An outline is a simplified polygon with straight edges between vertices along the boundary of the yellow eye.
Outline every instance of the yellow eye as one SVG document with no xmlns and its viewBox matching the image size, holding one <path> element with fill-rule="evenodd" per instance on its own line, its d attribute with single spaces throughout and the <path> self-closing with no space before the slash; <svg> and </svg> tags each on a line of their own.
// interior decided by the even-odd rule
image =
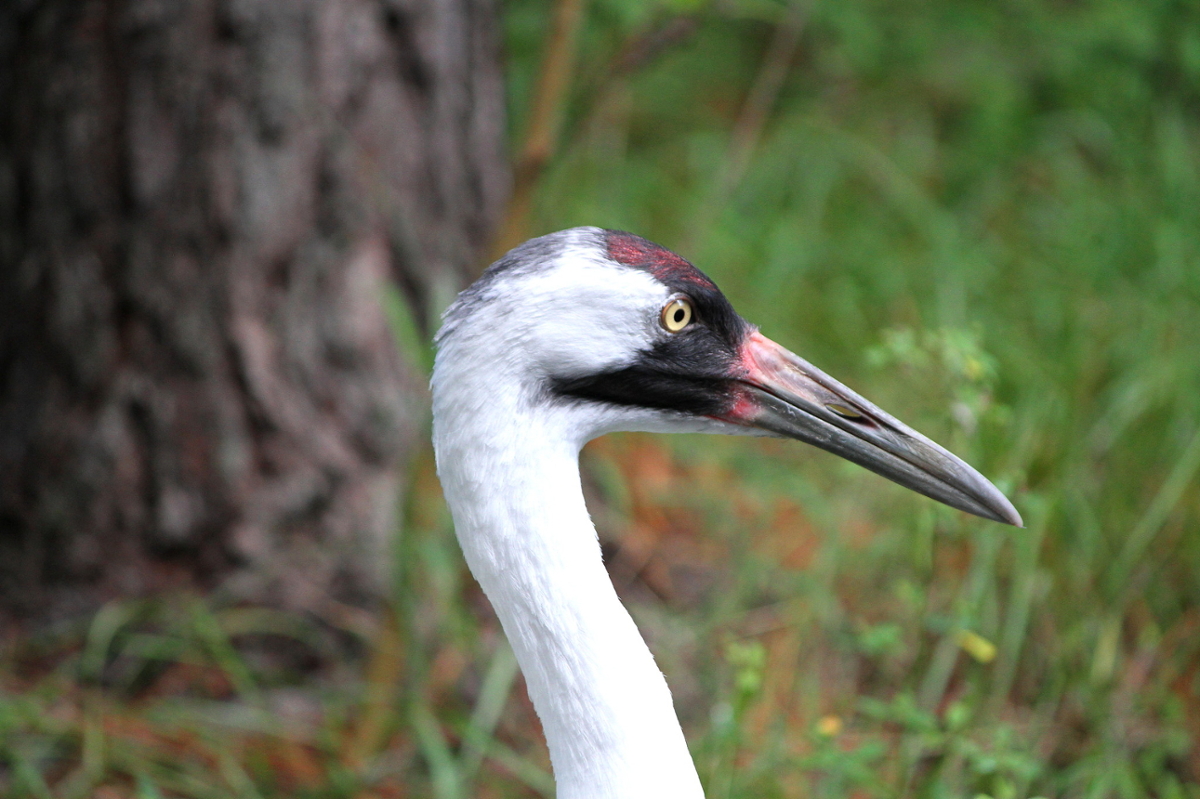
<svg viewBox="0 0 1200 799">
<path fill-rule="evenodd" d="M 661 313 L 661 324 L 668 331 L 674 333 L 679 332 L 690 324 L 693 318 L 693 310 L 689 299 L 678 297 L 669 302 L 663 309 Z"/>
</svg>

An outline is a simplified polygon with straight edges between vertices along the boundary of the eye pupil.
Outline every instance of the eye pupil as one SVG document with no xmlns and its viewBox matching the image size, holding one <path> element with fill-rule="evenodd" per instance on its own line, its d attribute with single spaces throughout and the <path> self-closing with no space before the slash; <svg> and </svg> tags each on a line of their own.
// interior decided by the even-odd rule
<svg viewBox="0 0 1200 799">
<path fill-rule="evenodd" d="M 666 304 L 661 310 L 660 323 L 668 332 L 675 333 L 679 332 L 686 328 L 693 319 L 693 310 L 689 301 L 682 297 L 677 297 Z"/>
</svg>

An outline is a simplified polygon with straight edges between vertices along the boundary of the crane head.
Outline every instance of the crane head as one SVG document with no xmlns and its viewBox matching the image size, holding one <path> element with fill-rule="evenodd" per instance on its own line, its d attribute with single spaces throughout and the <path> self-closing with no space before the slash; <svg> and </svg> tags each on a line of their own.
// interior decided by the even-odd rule
<svg viewBox="0 0 1200 799">
<path fill-rule="evenodd" d="M 565 425 L 581 442 L 613 430 L 687 431 L 779 436 L 799 440 L 841 456 L 899 484 L 968 513 L 1022 527 L 1021 517 L 1003 494 L 971 466 L 790 351 L 769 339 L 739 315 L 712 281 L 680 256 L 632 233 L 594 228 L 574 228 L 527 241 L 493 264 L 446 312 L 433 379 L 435 418 L 464 412 L 526 414 L 532 424 Z"/>
</svg>

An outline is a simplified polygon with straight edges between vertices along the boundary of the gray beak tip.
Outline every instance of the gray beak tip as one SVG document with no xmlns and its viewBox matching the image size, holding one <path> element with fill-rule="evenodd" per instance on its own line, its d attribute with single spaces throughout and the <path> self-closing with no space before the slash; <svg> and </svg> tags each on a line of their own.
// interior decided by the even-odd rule
<svg viewBox="0 0 1200 799">
<path fill-rule="evenodd" d="M 958 484 L 968 491 L 973 507 L 961 507 L 969 512 L 994 521 L 1020 528 L 1025 527 L 1022 517 L 1007 497 L 998 488 L 970 466 L 944 450 L 944 456 L 951 458 L 957 467 L 951 471 L 962 481 Z"/>
<path fill-rule="evenodd" d="M 1021 516 L 1011 505 L 1009 505 L 1002 514 L 998 514 L 993 520 L 1016 527 L 1024 529 L 1025 525 Z"/>
<path fill-rule="evenodd" d="M 1024 529 L 1025 525 L 1021 516 L 1010 503 L 1007 510 L 1006 518 L 1002 519 L 1003 522 L 1018 528 Z"/>
<path fill-rule="evenodd" d="M 992 521 L 1024 528 L 1026 522 L 1005 495 L 982 475 L 963 462 L 962 466 L 970 476 L 970 480 L 963 480 L 974 489 L 969 505 L 955 505 L 960 509 Z"/>
<path fill-rule="evenodd" d="M 980 508 L 985 509 L 987 513 L 979 513 L 976 509 L 972 512 L 998 522 L 1021 528 L 1025 527 L 1022 517 L 1005 495 L 979 474 L 971 470 L 975 479 L 972 481 L 977 492 L 976 499 Z"/>
</svg>

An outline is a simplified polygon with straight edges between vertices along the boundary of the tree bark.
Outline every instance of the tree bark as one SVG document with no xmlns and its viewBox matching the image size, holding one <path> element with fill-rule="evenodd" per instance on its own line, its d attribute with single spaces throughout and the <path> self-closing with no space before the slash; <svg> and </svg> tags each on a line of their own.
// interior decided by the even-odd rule
<svg viewBox="0 0 1200 799">
<path fill-rule="evenodd" d="M 42 621 L 88 610 L 109 599 L 180 587 L 220 588 L 235 598 L 318 612 L 332 602 L 369 603 L 383 587 L 402 458 L 414 445 L 425 391 L 413 368 L 397 355 L 380 296 L 388 280 L 398 280 L 420 324 L 471 275 L 506 190 L 501 85 L 490 0 L 14 0 L 0 10 L 0 538 L 0 621 Z"/>
</svg>

